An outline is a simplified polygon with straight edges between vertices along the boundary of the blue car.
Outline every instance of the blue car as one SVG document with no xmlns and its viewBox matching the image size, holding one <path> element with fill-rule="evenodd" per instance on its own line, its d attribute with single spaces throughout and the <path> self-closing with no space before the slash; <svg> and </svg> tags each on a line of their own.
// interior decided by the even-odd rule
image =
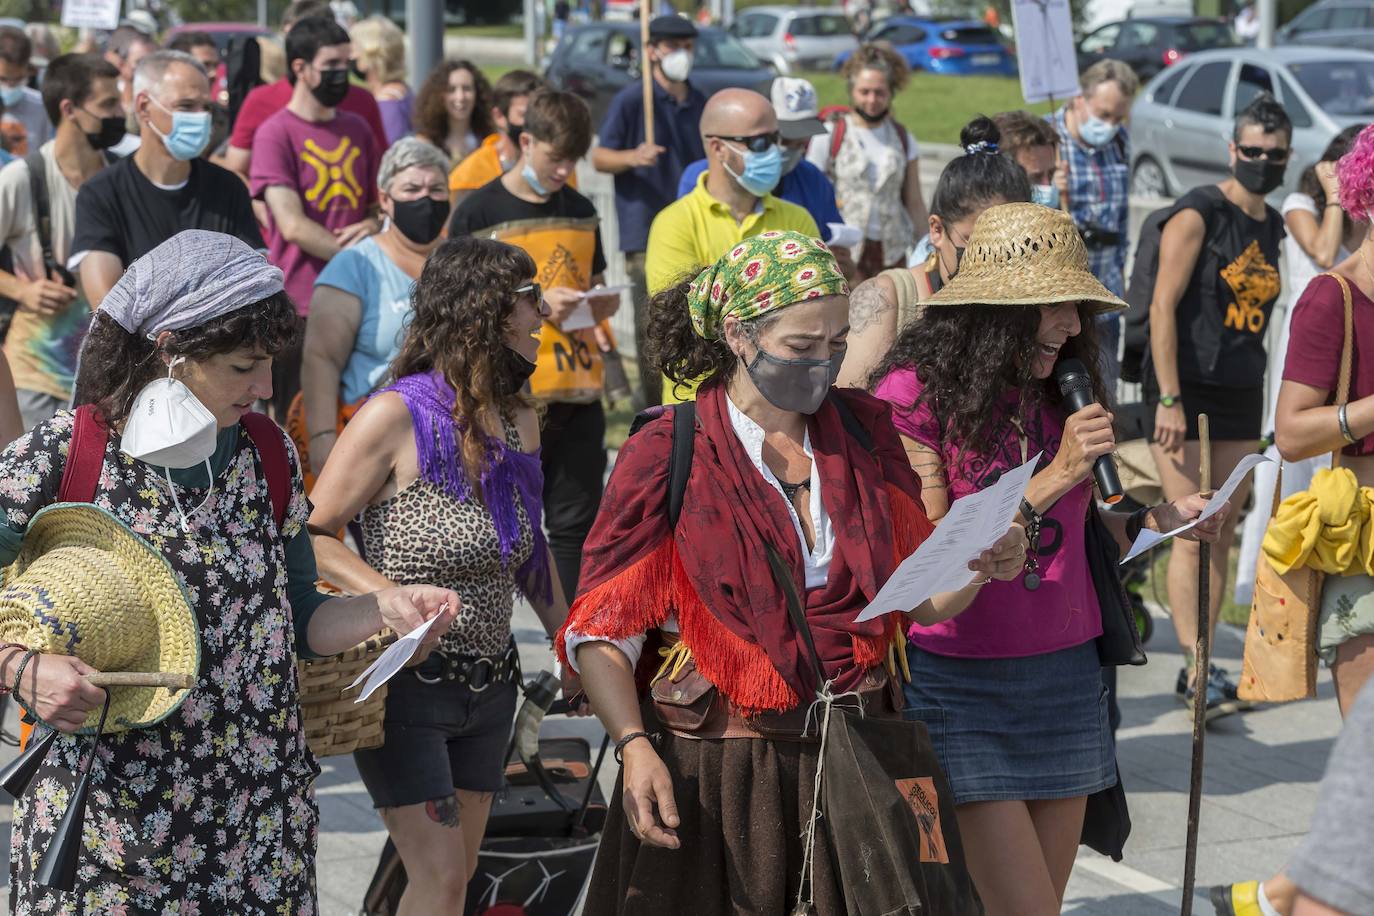
<svg viewBox="0 0 1374 916">
<path fill-rule="evenodd" d="M 951 20 L 945 21 L 894 15 L 879 22 L 864 37 L 864 42 L 885 41 L 891 44 L 906 60 L 913 70 L 952 75 L 993 75 L 1016 76 L 1018 72 L 1015 57 L 997 32 L 979 20 Z M 835 58 L 835 69 L 841 68 L 852 52 L 843 52 Z"/>
</svg>

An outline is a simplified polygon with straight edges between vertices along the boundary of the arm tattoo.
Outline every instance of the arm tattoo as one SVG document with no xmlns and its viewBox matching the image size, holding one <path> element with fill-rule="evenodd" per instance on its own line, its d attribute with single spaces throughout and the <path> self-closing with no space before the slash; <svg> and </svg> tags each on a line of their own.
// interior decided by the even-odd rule
<svg viewBox="0 0 1374 916">
<path fill-rule="evenodd" d="M 852 332 L 861 332 L 878 320 L 879 316 L 894 308 L 894 302 L 887 294 L 884 286 L 876 277 L 862 283 L 852 291 L 850 299 L 850 324 Z"/>
<path fill-rule="evenodd" d="M 431 820 L 445 827 L 456 828 L 460 827 L 459 804 L 455 794 L 440 799 L 436 799 L 425 802 L 426 813 Z"/>
</svg>

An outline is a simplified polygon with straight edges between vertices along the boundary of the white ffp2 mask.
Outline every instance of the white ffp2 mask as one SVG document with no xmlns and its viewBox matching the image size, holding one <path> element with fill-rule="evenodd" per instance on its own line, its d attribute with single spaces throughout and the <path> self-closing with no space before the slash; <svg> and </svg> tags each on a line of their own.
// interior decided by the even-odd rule
<svg viewBox="0 0 1374 916">
<path fill-rule="evenodd" d="M 690 75 L 693 65 L 693 53 L 684 49 L 679 49 L 669 53 L 662 58 L 660 65 L 664 76 L 671 81 L 678 82 L 685 81 Z"/>
</svg>

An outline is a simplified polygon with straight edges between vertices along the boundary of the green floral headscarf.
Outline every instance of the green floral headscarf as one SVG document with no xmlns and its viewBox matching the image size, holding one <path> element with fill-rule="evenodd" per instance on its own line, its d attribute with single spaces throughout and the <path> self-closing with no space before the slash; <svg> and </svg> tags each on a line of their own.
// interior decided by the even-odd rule
<svg viewBox="0 0 1374 916">
<path fill-rule="evenodd" d="M 713 265 L 702 271 L 692 283 L 687 302 L 696 334 L 710 341 L 722 337 L 724 319 L 731 314 L 744 321 L 801 301 L 832 295 L 849 295 L 849 287 L 828 247 L 821 241 L 796 232 L 769 231 L 742 241 Z"/>
</svg>

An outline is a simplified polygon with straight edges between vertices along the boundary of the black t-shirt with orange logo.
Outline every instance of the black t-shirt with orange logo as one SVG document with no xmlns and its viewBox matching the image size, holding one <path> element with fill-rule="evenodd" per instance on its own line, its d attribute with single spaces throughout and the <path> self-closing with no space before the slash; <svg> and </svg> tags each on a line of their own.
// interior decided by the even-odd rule
<svg viewBox="0 0 1374 916">
<path fill-rule="evenodd" d="M 1192 190 L 1178 201 L 1178 209 L 1195 209 L 1204 217 L 1206 232 L 1193 274 L 1175 311 L 1178 331 L 1178 371 L 1182 380 L 1230 388 L 1250 388 L 1262 384 L 1268 361 L 1264 341 L 1272 310 L 1282 288 L 1279 267 L 1280 244 L 1286 234 L 1280 213 L 1267 205 L 1265 220 L 1255 220 L 1219 193 L 1215 185 Z"/>
</svg>

